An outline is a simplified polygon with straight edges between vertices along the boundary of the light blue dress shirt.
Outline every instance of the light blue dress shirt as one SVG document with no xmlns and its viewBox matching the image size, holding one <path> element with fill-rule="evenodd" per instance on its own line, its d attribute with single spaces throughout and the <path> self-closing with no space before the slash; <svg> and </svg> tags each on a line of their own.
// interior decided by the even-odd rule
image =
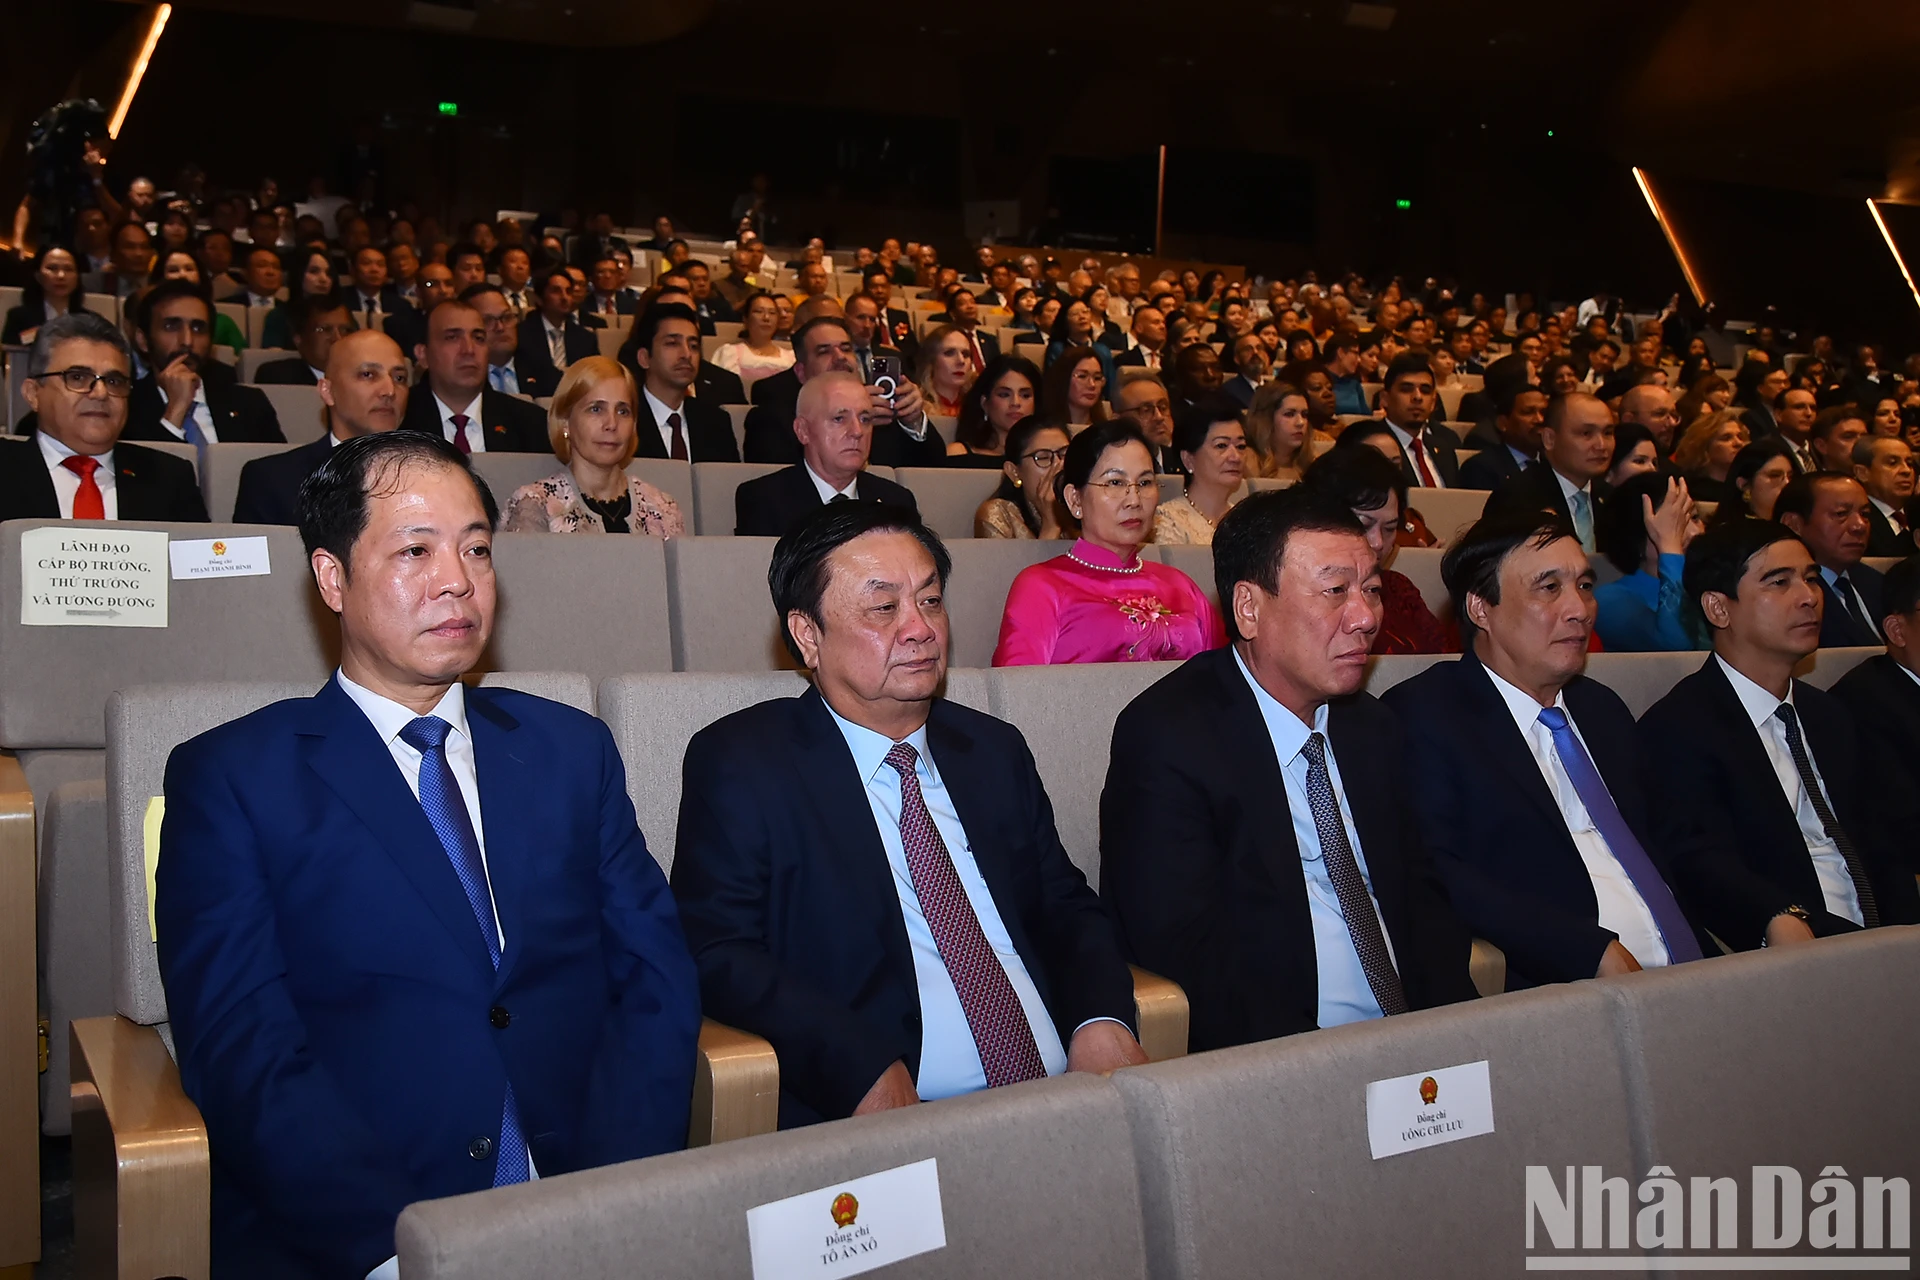
<svg viewBox="0 0 1920 1280">
<path fill-rule="evenodd" d="M 900 833 L 902 801 L 900 776 L 885 760 L 895 742 L 841 717 L 827 707 L 847 743 L 874 816 L 901 908 L 914 964 L 922 1022 L 922 1044 L 916 1090 L 924 1101 L 985 1089 L 987 1077 L 956 989 L 918 900 Z M 1012 943 L 989 890 L 973 858 L 970 843 L 932 757 L 924 725 L 904 740 L 917 752 L 916 773 L 923 798 L 985 936 L 998 958 L 1023 1008 L 1048 1076 L 1062 1074 L 1068 1062 L 1065 1047 L 1023 962 Z"/>
<path fill-rule="evenodd" d="M 1366 978 L 1324 859 L 1307 792 L 1308 763 L 1303 751 L 1312 733 L 1327 734 L 1328 708 L 1324 703 L 1317 708 L 1311 729 L 1261 687 L 1236 650 L 1234 659 L 1252 691 L 1268 731 L 1280 768 L 1307 891 L 1314 940 L 1318 980 L 1318 1026 L 1325 1028 L 1384 1016 Z M 1326 757 L 1329 779 L 1339 805 L 1342 822 L 1377 917 L 1380 910 L 1330 740 Z M 1397 971 L 1398 965 L 1382 918 L 1381 933 Z"/>
</svg>

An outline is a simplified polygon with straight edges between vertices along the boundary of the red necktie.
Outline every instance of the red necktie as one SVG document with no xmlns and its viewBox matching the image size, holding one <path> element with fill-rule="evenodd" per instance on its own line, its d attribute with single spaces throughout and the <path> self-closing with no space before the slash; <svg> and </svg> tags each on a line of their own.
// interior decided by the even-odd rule
<svg viewBox="0 0 1920 1280">
<path fill-rule="evenodd" d="M 74 455 L 63 459 L 61 465 L 79 477 L 80 483 L 73 502 L 72 520 L 105 520 L 105 512 L 103 495 L 94 477 L 99 465 L 98 460 L 90 456 Z"/>
<path fill-rule="evenodd" d="M 1409 446 L 1421 487 L 1434 488 L 1438 487 L 1436 479 L 1425 458 L 1423 446 L 1420 437 L 1416 436 L 1410 440 Z"/>
<path fill-rule="evenodd" d="M 674 460 L 689 460 L 688 446 L 683 432 L 681 415 L 676 411 L 668 415 L 667 424 L 671 433 L 670 458 Z"/>
<path fill-rule="evenodd" d="M 468 416 L 463 414 L 452 414 L 449 420 L 454 429 L 453 442 L 464 456 L 471 456 L 472 448 L 465 431 L 469 421 Z"/>
<path fill-rule="evenodd" d="M 968 336 L 970 345 L 972 362 L 976 373 L 983 372 L 985 361 L 983 350 L 975 334 L 969 331 Z"/>
<path fill-rule="evenodd" d="M 895 743 L 884 761 L 899 774 L 902 798 L 900 832 L 914 888 L 942 960 L 948 970 L 977 1047 L 989 1088 L 1043 1077 L 1046 1072 L 1024 1009 L 999 959 L 986 937 L 923 797 L 915 769 L 918 754 L 911 744 Z"/>
</svg>

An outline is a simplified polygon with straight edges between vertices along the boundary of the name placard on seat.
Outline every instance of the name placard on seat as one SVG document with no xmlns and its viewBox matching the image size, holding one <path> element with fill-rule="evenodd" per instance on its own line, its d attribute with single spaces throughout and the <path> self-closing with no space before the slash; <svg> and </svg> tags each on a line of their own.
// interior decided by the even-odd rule
<svg viewBox="0 0 1920 1280">
<path fill-rule="evenodd" d="M 1366 1094 L 1367 1124 L 1371 1155 L 1377 1159 L 1494 1132 L 1489 1063 L 1484 1060 L 1368 1083 Z"/>
<path fill-rule="evenodd" d="M 832 1185 L 750 1209 L 747 1214 L 754 1280 L 801 1280 L 814 1277 L 852 1275 L 945 1247 L 946 1240 L 936 1159 L 929 1159 Z"/>
</svg>

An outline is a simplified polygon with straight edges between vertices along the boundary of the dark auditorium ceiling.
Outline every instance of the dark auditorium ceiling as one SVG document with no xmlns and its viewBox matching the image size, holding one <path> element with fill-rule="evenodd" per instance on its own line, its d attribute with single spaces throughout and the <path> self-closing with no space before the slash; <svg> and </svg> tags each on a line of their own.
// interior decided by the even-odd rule
<svg viewBox="0 0 1920 1280">
<path fill-rule="evenodd" d="M 1406 0 L 1394 5 L 1338 0 L 1218 0 L 1195 11 L 1176 11 L 1158 0 L 1113 0 L 1101 8 L 1007 0 L 941 6 L 849 0 L 826 13 L 837 47 L 846 50 L 848 33 L 871 29 L 900 66 L 926 65 L 936 86 L 946 65 L 973 67 L 974 84 L 1028 83 L 1019 66 L 1057 67 L 1067 83 L 1118 72 L 1120 85 L 1143 73 L 1206 111 L 1232 80 L 1287 105 L 1299 130 L 1346 111 L 1371 121 L 1453 113 L 1536 118 L 1549 127 L 1585 132 L 1624 160 L 1692 174 L 1787 187 L 1920 198 L 1920 90 L 1910 68 L 1920 62 L 1920 4 L 1910 0 L 1620 0 L 1605 5 L 1477 0 Z M 751 47 L 778 61 L 820 31 L 822 10 L 784 0 L 177 0 L 189 7 L 351 24 L 447 31 L 476 38 L 598 48 L 652 46 L 702 59 Z M 829 84 L 848 66 L 844 54 L 819 60 Z M 1043 79 L 1029 102 L 1043 110 L 1056 97 Z"/>
</svg>

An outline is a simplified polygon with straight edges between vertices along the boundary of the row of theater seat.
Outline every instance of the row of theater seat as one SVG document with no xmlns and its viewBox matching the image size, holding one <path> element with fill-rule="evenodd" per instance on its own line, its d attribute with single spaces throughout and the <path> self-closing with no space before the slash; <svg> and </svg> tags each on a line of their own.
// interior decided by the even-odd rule
<svg viewBox="0 0 1920 1280">
<path fill-rule="evenodd" d="M 1920 930 L 1895 930 L 1786 955 L 1736 957 L 1626 981 L 1555 988 L 1180 1061 L 1185 1031 L 1142 1030 L 1157 1065 L 1102 1081 L 1067 1079 L 550 1181 L 533 1189 L 416 1207 L 403 1222 L 405 1274 L 434 1277 L 746 1274 L 745 1208 L 931 1156 L 939 1160 L 949 1246 L 915 1273 L 1201 1276 L 1403 1274 L 1416 1247 L 1439 1251 L 1422 1273 L 1483 1275 L 1520 1269 L 1525 1166 L 1597 1165 L 1633 1181 L 1653 1163 L 1744 1182 L 1750 1164 L 1845 1165 L 1854 1176 L 1902 1174 L 1920 1135 L 1920 1112 L 1882 1106 L 1920 1047 Z M 309 685 L 167 685 L 122 691 L 109 702 L 107 781 L 63 786 L 54 796 L 46 875 L 69 877 L 68 810 L 102 806 L 113 1019 L 80 1020 L 71 1032 L 76 1180 L 123 1189 L 77 1227 L 158 1273 L 205 1274 L 180 1221 L 203 1220 L 205 1141 L 159 1050 L 167 1012 L 148 928 L 146 814 L 173 745 L 215 724 Z M 1033 746 L 1068 855 L 1098 885 L 1098 803 L 1115 716 L 1172 664 L 952 671 L 947 695 L 1015 723 Z M 492 677 L 597 712 L 611 728 L 650 850 L 670 870 L 683 748 L 693 732 L 734 709 L 802 690 L 798 674 L 635 674 L 593 684 L 581 674 Z M 1496 1134 L 1376 1162 L 1367 1153 L 1366 1083 L 1482 1060 L 1490 1063 Z M 746 1085 L 713 1064 L 705 1132 L 746 1136 L 771 1128 L 771 1075 L 736 1044 Z M 1591 670 L 1639 711 L 1699 664 L 1697 655 L 1600 655 Z M 1436 659 L 1378 659 L 1368 684 L 1377 693 Z M 1823 651 L 1805 674 L 1828 685 L 1867 651 Z M 1503 987 L 1497 954 L 1477 958 L 1482 993 Z M 157 1233 L 133 1206 L 180 1205 Z"/>
</svg>

